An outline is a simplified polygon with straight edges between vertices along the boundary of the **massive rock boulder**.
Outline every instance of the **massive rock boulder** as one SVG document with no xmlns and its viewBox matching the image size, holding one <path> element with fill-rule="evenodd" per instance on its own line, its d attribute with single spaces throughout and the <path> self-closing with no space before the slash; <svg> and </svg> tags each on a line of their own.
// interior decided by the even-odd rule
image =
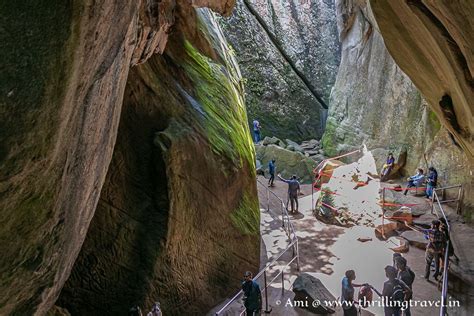
<svg viewBox="0 0 474 316">
<path fill-rule="evenodd" d="M 388 49 L 402 70 L 408 75 L 424 96 L 443 124 L 454 137 L 456 141 L 464 150 L 471 160 L 474 160 L 474 90 L 474 23 L 472 13 L 474 9 L 474 1 L 404 1 L 370 0 L 374 14 Z"/>
<path fill-rule="evenodd" d="M 432 110 L 410 79 L 397 65 L 386 48 L 377 23 L 374 18 L 368 1 L 336 0 L 339 34 L 342 44 L 341 62 L 330 102 L 330 108 L 322 145 L 326 155 L 330 156 L 349 151 L 363 142 L 373 152 L 379 171 L 389 151 L 397 157 L 401 156 L 402 174 L 413 173 L 417 167 L 435 166 L 440 172 L 440 185 L 464 184 L 467 190 L 466 200 L 472 203 L 472 178 L 473 166 L 466 155 L 456 144 L 437 118 L 438 112 Z"/>
<path fill-rule="evenodd" d="M 335 313 L 334 307 L 323 304 L 320 302 L 334 302 L 336 299 L 319 279 L 307 273 L 301 273 L 295 280 L 293 284 L 293 291 L 295 294 L 294 301 L 300 303 L 295 306 L 308 309 L 312 313 L 320 315 L 331 314 Z"/>
<path fill-rule="evenodd" d="M 176 312 L 203 312 L 208 306 L 236 289 L 241 269 L 256 269 L 258 259 L 258 207 L 254 177 L 254 156 L 249 133 L 243 126 L 247 120 L 241 94 L 239 71 L 217 26 L 208 12 L 197 13 L 188 1 L 149 1 L 93 3 L 54 1 L 47 2 L 23 1 L 6 3 L 1 10 L 2 66 L 0 85 L 0 111 L 3 125 L 0 135 L 0 206 L 3 216 L 0 238 L 1 259 L 0 314 L 43 315 L 53 306 L 74 265 L 74 271 L 66 286 L 59 303 L 76 314 L 125 313 L 131 304 L 147 304 L 157 299 Z M 207 5 L 228 14 L 233 1 L 206 1 Z"/>
<path fill-rule="evenodd" d="M 337 35 L 334 4 L 330 1 L 319 0 L 302 3 L 296 0 L 284 1 L 267 1 L 239 0 L 231 17 L 220 21 L 241 67 L 245 85 L 247 109 L 251 120 L 257 118 L 261 122 L 263 135 L 274 135 L 282 139 L 289 138 L 296 141 L 320 137 L 323 131 L 326 112 L 321 105 L 321 101 L 327 104 L 339 62 L 339 44 Z"/>
<path fill-rule="evenodd" d="M 421 92 L 447 131 L 436 137 L 433 144 L 427 153 L 439 168 L 449 174 L 444 181 L 445 184 L 464 183 L 466 191 L 465 197 L 468 203 L 474 204 L 474 105 L 472 101 L 474 97 L 474 40 L 473 23 L 474 1 L 400 1 L 370 0 L 374 15 L 388 49 L 400 68 L 406 73 Z M 452 142 L 461 147 L 453 149 Z"/>
<path fill-rule="evenodd" d="M 316 166 L 317 162 L 299 152 L 292 151 L 273 145 L 269 145 L 267 146 L 256 146 L 256 153 L 257 159 L 261 161 L 263 165 L 263 169 L 268 173 L 268 164 L 270 160 L 275 159 L 276 161 L 276 172 L 281 174 L 284 178 L 289 178 L 293 175 L 297 175 L 303 183 L 311 183 L 313 180 L 313 170 Z"/>
<path fill-rule="evenodd" d="M 337 8 L 339 34 L 342 45 L 342 57 L 336 82 L 331 97 L 329 115 L 322 144 L 325 153 L 330 156 L 349 150 L 349 145 L 358 146 L 365 142 L 368 148 L 377 154 L 375 158 L 380 162 L 386 158 L 387 151 L 391 150 L 397 155 L 405 150 L 409 152 L 408 169 L 415 168 L 423 152 L 424 139 L 439 127 L 434 115 L 428 110 L 419 92 L 409 79 L 397 66 L 386 49 L 366 1 L 356 2 L 341 0 L 336 2 Z"/>
</svg>

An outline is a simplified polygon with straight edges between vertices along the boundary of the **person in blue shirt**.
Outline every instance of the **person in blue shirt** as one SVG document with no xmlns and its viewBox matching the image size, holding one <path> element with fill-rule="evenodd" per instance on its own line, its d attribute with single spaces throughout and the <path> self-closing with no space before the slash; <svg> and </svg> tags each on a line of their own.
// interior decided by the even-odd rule
<svg viewBox="0 0 474 316">
<path fill-rule="evenodd" d="M 354 291 L 355 293 L 354 287 L 359 287 L 368 286 L 368 283 L 362 284 L 356 284 L 352 282 L 356 279 L 356 275 L 354 270 L 348 270 L 345 272 L 345 276 L 342 280 L 341 300 L 344 316 L 357 316 L 358 314 L 356 306 L 356 302 L 354 300 Z"/>
<path fill-rule="evenodd" d="M 261 136 L 260 132 L 261 128 L 261 126 L 258 120 L 256 119 L 254 119 L 253 122 L 253 126 L 254 142 L 257 143 L 260 141 Z"/>
<path fill-rule="evenodd" d="M 426 198 L 431 198 L 434 188 L 436 188 L 437 184 L 437 180 L 438 176 L 437 170 L 433 167 L 431 166 L 429 169 L 429 174 L 427 179 Z"/>
<path fill-rule="evenodd" d="M 270 179 L 269 177 L 268 185 L 269 187 L 273 187 L 274 185 L 275 174 L 276 168 L 275 159 L 272 159 L 269 163 L 268 167 L 269 169 Z"/>
<path fill-rule="evenodd" d="M 408 178 L 407 177 L 408 182 L 406 190 L 404 191 L 404 195 L 406 195 L 408 191 L 408 188 L 415 187 L 417 187 L 423 184 L 425 177 L 423 170 L 424 169 L 418 168 L 416 174 Z"/>
<path fill-rule="evenodd" d="M 380 175 L 381 181 L 384 181 L 386 178 L 390 173 L 394 166 L 395 161 L 394 157 L 392 153 L 389 153 L 385 164 L 384 164 Z"/>
<path fill-rule="evenodd" d="M 297 175 L 293 175 L 289 180 L 282 178 L 280 174 L 278 174 L 278 178 L 282 181 L 288 184 L 288 196 L 289 204 L 291 204 L 291 213 L 298 213 L 298 196 L 300 193 L 300 184 L 297 179 Z M 287 204 L 287 209 L 288 207 L 288 202 Z"/>
<path fill-rule="evenodd" d="M 253 280 L 253 276 L 251 272 L 247 271 L 244 275 L 244 280 L 242 284 L 242 288 L 244 295 L 244 305 L 246 309 L 246 315 L 251 316 L 258 316 L 261 309 L 262 304 L 262 300 L 260 288 L 258 284 Z"/>
</svg>

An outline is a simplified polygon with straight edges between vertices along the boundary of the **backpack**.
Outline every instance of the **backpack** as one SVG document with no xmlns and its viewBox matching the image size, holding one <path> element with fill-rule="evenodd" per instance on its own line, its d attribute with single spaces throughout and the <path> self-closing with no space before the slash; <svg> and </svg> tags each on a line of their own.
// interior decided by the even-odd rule
<svg viewBox="0 0 474 316">
<path fill-rule="evenodd" d="M 429 234 L 429 238 L 431 246 L 432 251 L 437 252 L 441 252 L 443 249 L 445 245 L 445 234 L 442 232 L 438 230 L 434 230 Z"/>
<path fill-rule="evenodd" d="M 405 296 L 404 289 L 398 280 L 394 280 L 392 284 L 393 284 L 393 286 L 391 294 L 389 297 L 390 302 L 394 302 L 395 303 L 394 306 L 403 306 L 401 305 L 405 300 Z"/>
<path fill-rule="evenodd" d="M 412 280 L 410 286 L 412 285 L 415 280 L 415 273 L 409 268 L 407 268 L 407 269 L 411 276 Z"/>
</svg>

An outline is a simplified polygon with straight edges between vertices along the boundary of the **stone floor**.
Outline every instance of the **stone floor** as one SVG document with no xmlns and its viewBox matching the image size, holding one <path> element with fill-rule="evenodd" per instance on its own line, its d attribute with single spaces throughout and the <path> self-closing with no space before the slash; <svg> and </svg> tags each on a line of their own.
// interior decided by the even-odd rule
<svg viewBox="0 0 474 316">
<path fill-rule="evenodd" d="M 340 295 L 340 283 L 346 269 L 355 269 L 358 283 L 366 282 L 381 290 L 385 278 L 383 269 L 386 265 L 391 264 L 393 252 L 389 249 L 387 242 L 377 239 L 374 234 L 374 228 L 362 225 L 345 228 L 322 223 L 313 216 L 311 208 L 316 197 L 311 195 L 311 185 L 303 185 L 299 213 L 291 216 L 299 239 L 300 271 L 309 273 L 320 279 L 336 298 Z M 456 215 L 451 208 L 446 207 L 452 227 L 452 236 L 460 261 L 459 265 L 452 265 L 450 293 L 454 299 L 460 300 L 462 307 L 449 309 L 449 315 L 472 315 L 474 297 L 471 292 L 469 280 L 474 274 L 473 270 L 474 254 L 469 251 L 474 237 L 474 228 L 462 223 L 462 218 Z M 263 186 L 259 184 L 259 196 L 261 204 L 261 230 L 262 234 L 261 269 L 288 245 L 288 240 L 281 226 L 279 201 L 270 195 L 270 212 L 267 211 L 267 195 Z M 314 315 L 305 310 L 291 305 L 294 295 L 291 287 L 298 273 L 295 263 L 284 274 L 284 290 L 280 278 L 267 290 L 268 308 L 273 315 Z M 422 277 L 424 272 L 424 251 L 411 246 L 409 252 L 403 255 L 417 276 L 413 286 L 415 300 L 426 300 L 434 302 L 440 299 L 439 284 L 425 281 Z M 438 315 L 440 310 L 435 306 L 412 307 L 412 315 Z M 406 203 L 418 203 L 429 212 L 430 208 L 429 200 L 409 194 L 409 196 L 400 198 Z M 287 193 L 287 185 L 277 180 L 272 191 L 285 201 Z M 269 272 L 267 280 L 271 279 L 291 257 L 288 253 L 278 261 L 275 269 Z M 362 315 L 383 315 L 382 309 L 375 306 L 362 311 Z M 242 302 L 238 301 L 226 315 L 238 315 L 241 310 Z M 381 219 L 372 214 L 375 207 L 365 206 L 375 219 L 372 224 L 379 224 Z M 373 240 L 363 243 L 357 240 L 358 237 L 368 237 Z M 359 198 L 353 199 L 363 203 L 369 203 L 370 198 Z M 363 190 L 357 192 L 358 195 L 373 194 Z M 338 310 L 335 315 L 342 315 L 342 311 Z M 258 281 L 263 287 L 263 279 Z M 264 298 L 264 309 L 267 302 Z M 266 181 L 261 176 L 260 181 Z M 364 208 L 358 210 L 363 212 Z"/>
</svg>

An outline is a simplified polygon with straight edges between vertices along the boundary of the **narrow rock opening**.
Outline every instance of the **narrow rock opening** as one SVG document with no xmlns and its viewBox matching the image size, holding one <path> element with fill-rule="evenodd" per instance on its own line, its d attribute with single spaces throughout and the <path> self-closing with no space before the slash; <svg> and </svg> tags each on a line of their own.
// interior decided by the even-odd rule
<svg viewBox="0 0 474 316">
<path fill-rule="evenodd" d="M 131 74 L 126 91 L 117 141 L 111 163 L 96 212 L 91 224 L 86 240 L 71 275 L 63 291 L 58 304 L 75 315 L 121 314 L 135 304 L 143 306 L 150 302 L 142 302 L 149 292 L 153 292 L 152 283 L 158 261 L 161 254 L 168 228 L 169 203 L 168 192 L 168 182 L 163 151 L 168 146 L 156 146 L 154 140 L 156 134 L 166 129 L 168 122 L 166 114 L 161 111 L 159 106 L 152 106 L 153 102 L 147 98 L 148 87 L 135 76 Z"/>
</svg>

